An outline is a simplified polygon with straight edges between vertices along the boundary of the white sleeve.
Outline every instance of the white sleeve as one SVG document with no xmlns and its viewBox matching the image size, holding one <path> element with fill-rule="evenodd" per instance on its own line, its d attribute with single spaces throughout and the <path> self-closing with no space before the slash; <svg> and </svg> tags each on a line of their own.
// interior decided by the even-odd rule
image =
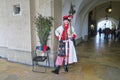
<svg viewBox="0 0 120 80">
<path fill-rule="evenodd" d="M 55 31 L 55 35 L 57 36 L 59 41 L 60 41 L 61 37 L 61 33 L 62 27 L 60 25 Z"/>
<path fill-rule="evenodd" d="M 55 34 L 56 36 L 60 36 L 60 32 L 59 27 L 55 30 Z"/>
</svg>

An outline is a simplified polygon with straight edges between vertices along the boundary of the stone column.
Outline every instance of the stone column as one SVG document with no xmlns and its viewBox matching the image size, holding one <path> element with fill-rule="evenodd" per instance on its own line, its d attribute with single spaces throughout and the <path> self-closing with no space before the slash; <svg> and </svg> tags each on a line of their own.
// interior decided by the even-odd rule
<svg viewBox="0 0 120 80">
<path fill-rule="evenodd" d="M 55 35 L 54 33 L 56 28 L 61 24 L 62 12 L 62 0 L 42 0 L 44 1 L 40 0 L 29 0 L 31 1 L 30 3 L 31 9 L 30 7 L 31 19 L 31 30 L 32 30 L 31 34 L 32 38 L 31 37 L 32 41 L 32 50 L 35 50 L 35 46 L 38 45 L 39 45 L 38 42 L 37 34 L 36 33 L 34 27 L 35 29 L 33 21 L 33 16 L 34 18 L 37 13 L 38 15 L 38 13 L 43 15 L 44 16 L 52 16 L 54 19 L 53 25 L 51 30 L 48 42 L 48 47 L 49 45 L 51 49 L 51 53 L 49 55 L 50 59 L 49 57 L 50 62 L 50 66 L 53 67 L 54 67 L 55 59 L 56 59 L 57 43 L 58 43 L 56 39 L 55 40 Z"/>
<path fill-rule="evenodd" d="M 51 49 L 53 54 L 52 58 L 53 56 L 53 61 L 54 63 L 52 65 L 53 67 L 56 59 L 57 54 L 56 51 L 57 53 L 58 42 L 56 38 L 55 37 L 55 29 L 62 24 L 62 0 L 51 0 L 51 10 L 52 8 L 51 13 L 54 18 L 54 21 L 52 30 L 51 41 L 51 45 L 52 43 L 51 47 L 53 47 Z"/>
</svg>

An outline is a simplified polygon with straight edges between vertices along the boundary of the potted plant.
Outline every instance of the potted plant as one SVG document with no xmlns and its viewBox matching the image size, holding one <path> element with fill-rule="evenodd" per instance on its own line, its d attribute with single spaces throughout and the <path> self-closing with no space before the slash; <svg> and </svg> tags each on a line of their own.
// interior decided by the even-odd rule
<svg viewBox="0 0 120 80">
<path fill-rule="evenodd" d="M 51 30 L 53 18 L 51 17 L 47 17 L 43 16 L 40 14 L 38 14 L 37 18 L 36 16 L 34 20 L 36 31 L 37 29 L 37 32 L 39 39 L 42 49 L 45 49 L 47 44 L 48 37 Z"/>
</svg>

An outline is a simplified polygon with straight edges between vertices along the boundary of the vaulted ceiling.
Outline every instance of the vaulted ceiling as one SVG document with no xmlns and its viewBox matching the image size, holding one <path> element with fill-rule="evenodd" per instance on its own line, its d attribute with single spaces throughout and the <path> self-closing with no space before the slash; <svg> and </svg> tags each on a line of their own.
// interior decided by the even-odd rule
<svg viewBox="0 0 120 80">
<path fill-rule="evenodd" d="M 96 20 L 100 20 L 98 19 L 103 18 L 107 15 L 109 17 L 111 17 L 117 20 L 120 18 L 120 9 L 119 11 L 120 5 L 120 0 L 88 0 L 83 0 L 79 8 L 80 8 L 78 14 L 80 15 L 84 12 L 86 12 L 86 14 L 90 12 L 90 11 L 94 11 L 95 12 L 94 16 L 96 17 Z M 110 1 L 111 1 L 112 9 L 113 10 L 111 14 L 107 14 L 105 11 L 105 9 L 109 7 Z"/>
</svg>

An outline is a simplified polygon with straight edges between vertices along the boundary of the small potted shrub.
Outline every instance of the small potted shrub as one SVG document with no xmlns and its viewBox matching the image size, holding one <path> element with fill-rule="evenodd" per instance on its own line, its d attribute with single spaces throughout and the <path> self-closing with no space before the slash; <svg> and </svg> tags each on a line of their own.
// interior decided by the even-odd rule
<svg viewBox="0 0 120 80">
<path fill-rule="evenodd" d="M 47 17 L 43 16 L 40 14 L 38 14 L 37 18 L 36 16 L 34 20 L 36 31 L 37 29 L 37 32 L 41 46 L 41 50 L 46 50 L 48 46 L 47 47 L 47 42 L 49 34 L 51 30 L 53 18 L 51 17 Z"/>
</svg>

